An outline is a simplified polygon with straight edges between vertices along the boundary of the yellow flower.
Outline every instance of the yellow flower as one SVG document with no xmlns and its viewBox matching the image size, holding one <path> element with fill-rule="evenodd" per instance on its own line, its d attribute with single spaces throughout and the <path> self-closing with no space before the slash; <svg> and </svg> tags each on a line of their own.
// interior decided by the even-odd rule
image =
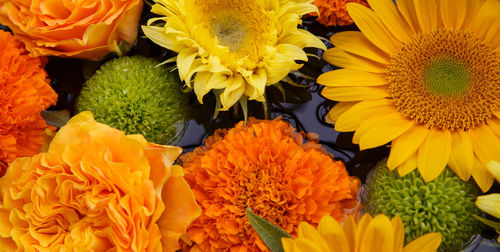
<svg viewBox="0 0 500 252">
<path fill-rule="evenodd" d="M 476 204 L 478 208 L 487 213 L 497 218 L 500 218 L 500 194 L 498 193 L 491 193 L 493 194 L 484 195 L 477 198 Z M 487 165 L 488 170 L 492 173 L 496 180 L 500 182 L 500 163 L 495 161 L 490 161 Z"/>
<path fill-rule="evenodd" d="M 488 161 L 500 156 L 500 28 L 500 0 L 399 0 L 394 3 L 390 0 L 368 0 L 369 5 L 373 10 L 356 3 L 347 3 L 347 10 L 361 32 L 353 31 L 342 32 L 332 35 L 331 40 L 335 47 L 324 53 L 325 61 L 343 68 L 320 75 L 317 82 L 326 86 L 322 92 L 325 97 L 339 102 L 328 114 L 327 121 L 335 124 L 335 129 L 342 132 L 355 131 L 353 142 L 359 144 L 362 150 L 387 144 L 392 141 L 388 165 L 391 170 L 397 168 L 402 176 L 417 168 L 426 182 L 436 178 L 447 165 L 463 180 L 468 180 L 471 175 L 483 191 L 487 191 L 493 183 L 493 178 L 488 172 L 485 166 Z"/>
<path fill-rule="evenodd" d="M 182 150 L 178 147 L 156 145 L 147 142 L 142 135 L 126 135 L 121 131 L 95 121 L 90 112 L 83 112 L 73 118 L 56 134 L 47 151 L 29 158 L 16 159 L 10 166 L 5 176 L 0 179 L 0 248 L 4 251 L 160 251 L 175 251 L 179 248 L 178 240 L 186 231 L 187 226 L 202 212 L 195 201 L 193 193 L 184 179 L 182 167 L 171 165 Z"/>
<path fill-rule="evenodd" d="M 339 223 L 329 216 L 324 216 L 319 223 L 317 231 L 313 226 L 303 221 L 299 226 L 298 239 L 282 238 L 283 247 L 285 252 L 355 252 L 427 252 L 436 251 L 441 243 L 441 234 L 437 233 L 428 233 L 418 238 L 404 246 L 404 228 L 401 218 L 397 216 L 390 220 L 386 215 L 378 215 L 373 218 L 367 213 L 361 219 L 357 225 L 351 216 L 347 218 L 342 228 Z"/>
<path fill-rule="evenodd" d="M 317 8 L 311 4 L 312 0 L 299 1 L 293 0 L 154 0 L 158 3 L 153 6 L 152 12 L 164 16 L 148 20 L 148 25 L 142 27 L 145 34 L 154 42 L 161 46 L 179 53 L 176 59 L 180 78 L 189 87 L 194 89 L 200 103 L 203 103 L 203 96 L 212 90 L 217 94 L 225 111 L 239 101 L 244 102 L 247 98 L 264 102 L 264 87 L 277 83 L 291 71 L 300 69 L 302 65 L 295 62 L 296 60 L 307 61 L 307 55 L 302 49 L 306 47 L 314 47 L 326 50 L 324 44 L 316 37 L 307 31 L 296 27 L 301 23 L 301 16 L 311 12 L 318 12 Z M 153 24 L 158 21 L 164 22 L 161 27 Z M 191 84 L 193 75 L 195 81 Z"/>
</svg>

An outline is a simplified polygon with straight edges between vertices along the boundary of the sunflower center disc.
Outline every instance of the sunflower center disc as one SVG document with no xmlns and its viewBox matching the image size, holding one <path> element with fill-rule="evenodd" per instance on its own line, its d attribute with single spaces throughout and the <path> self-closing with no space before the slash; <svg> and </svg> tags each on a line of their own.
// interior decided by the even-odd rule
<svg viewBox="0 0 500 252">
<path fill-rule="evenodd" d="M 448 96 L 453 96 L 458 95 L 462 93 L 468 89 L 470 81 L 466 66 L 461 65 L 460 63 L 452 59 L 438 59 L 431 63 L 426 70 L 424 82 L 431 92 L 439 95 Z"/>
<path fill-rule="evenodd" d="M 441 129 L 454 130 L 460 129 L 465 130 L 485 124 L 488 118 L 492 117 L 494 111 L 498 109 L 500 104 L 500 62 L 492 48 L 487 45 L 473 33 L 444 29 L 439 29 L 431 33 L 415 35 L 412 41 L 405 44 L 395 53 L 386 69 L 386 75 L 389 85 L 388 89 L 396 107 L 401 113 L 419 123 L 424 124 L 429 128 L 436 127 Z"/>
</svg>

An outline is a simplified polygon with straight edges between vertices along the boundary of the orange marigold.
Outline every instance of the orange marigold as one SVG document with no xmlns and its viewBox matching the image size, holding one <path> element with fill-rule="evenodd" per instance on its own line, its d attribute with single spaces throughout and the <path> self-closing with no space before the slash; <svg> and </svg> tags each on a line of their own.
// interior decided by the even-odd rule
<svg viewBox="0 0 500 252">
<path fill-rule="evenodd" d="M 30 156 L 39 152 L 43 143 L 42 134 L 47 125 L 43 118 L 39 113 L 57 101 L 57 95 L 50 86 L 50 81 L 42 67 L 42 62 L 40 58 L 34 58 L 29 56 L 21 43 L 15 40 L 10 33 L 0 30 L 0 147 L 0 173 L 3 174 L 7 165 L 17 157 L 26 156 Z"/>
<path fill-rule="evenodd" d="M 347 12 L 346 5 L 349 2 L 354 2 L 362 4 L 368 7 L 367 0 L 314 0 L 313 4 L 317 6 L 319 10 L 319 16 L 317 20 L 318 21 L 326 26 L 340 26 L 349 25 L 353 23 L 353 21 Z M 310 13 L 314 15 L 316 13 Z"/>
<path fill-rule="evenodd" d="M 333 160 L 331 156 L 315 142 L 304 143 L 303 134 L 299 133 L 287 122 L 280 120 L 258 120 L 251 118 L 246 127 L 242 121 L 231 130 L 218 130 L 205 141 L 206 146 L 199 147 L 181 157 L 186 174 L 185 179 L 193 190 L 195 197 L 202 209 L 202 215 L 189 226 L 188 233 L 192 241 L 203 251 L 264 251 L 268 250 L 251 226 L 245 215 L 245 210 L 248 206 L 258 215 L 281 227 L 292 235 L 297 233 L 299 223 L 303 221 L 314 224 L 318 223 L 323 215 L 330 215 L 339 221 L 343 220 L 345 213 L 357 206 L 356 194 L 360 184 L 357 178 L 349 176 L 342 162 Z"/>
</svg>

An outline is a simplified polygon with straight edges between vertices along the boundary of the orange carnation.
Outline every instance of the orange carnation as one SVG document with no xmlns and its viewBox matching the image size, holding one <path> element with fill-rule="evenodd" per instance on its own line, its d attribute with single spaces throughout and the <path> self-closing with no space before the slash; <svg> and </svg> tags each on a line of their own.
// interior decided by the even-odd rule
<svg viewBox="0 0 500 252">
<path fill-rule="evenodd" d="M 368 7 L 367 0 L 314 0 L 313 4 L 317 6 L 319 10 L 319 16 L 316 21 L 318 21 L 326 26 L 340 26 L 349 25 L 353 23 L 353 21 L 347 12 L 346 5 L 349 2 L 354 2 L 362 4 Z M 314 15 L 316 13 L 310 13 Z"/>
<path fill-rule="evenodd" d="M 182 176 L 183 172 L 181 166 L 170 166 L 181 152 L 179 147 L 155 145 L 147 142 L 142 135 L 126 135 L 121 131 L 95 121 L 90 112 L 83 112 L 70 120 L 55 136 L 46 153 L 38 154 L 30 158 L 20 158 L 15 160 L 0 181 L 0 247 L 5 251 L 156 251 L 175 251 L 179 248 L 178 241 L 191 221 L 201 213 L 196 203 L 192 192 Z"/>
<path fill-rule="evenodd" d="M 182 156 L 185 178 L 193 190 L 195 197 L 202 209 L 202 215 L 189 226 L 188 233 L 192 241 L 203 251 L 264 251 L 268 250 L 251 226 L 245 215 L 245 210 L 248 206 L 258 215 L 281 227 L 292 235 L 297 234 L 299 223 L 303 221 L 314 224 L 318 223 L 323 215 L 329 215 L 340 221 L 344 218 L 346 212 L 357 206 L 356 194 L 360 184 L 359 180 L 348 175 L 343 163 L 334 160 L 319 144 L 311 142 L 304 143 L 303 134 L 298 133 L 290 124 L 281 120 L 257 120 L 252 117 L 246 127 L 242 121 L 231 130 L 219 130 L 205 141 L 206 145 Z"/>
<path fill-rule="evenodd" d="M 6 166 L 17 157 L 30 156 L 39 152 L 43 143 L 42 134 L 47 125 L 42 117 L 39 112 L 56 103 L 57 99 L 57 95 L 50 86 L 50 81 L 42 67 L 43 64 L 39 58 L 33 58 L 27 55 L 27 53 L 20 42 L 16 41 L 10 33 L 0 30 L 0 147 L 0 174 L 4 174 Z"/>
<path fill-rule="evenodd" d="M 132 46 L 137 37 L 138 25 L 143 5 L 143 0 L 93 0 L 77 1 L 55 0 L 0 0 L 0 23 L 7 25 L 20 40 L 25 43 L 27 49 L 33 56 L 48 55 L 91 59 L 98 60 L 110 52 L 115 52 L 120 56 Z"/>
</svg>

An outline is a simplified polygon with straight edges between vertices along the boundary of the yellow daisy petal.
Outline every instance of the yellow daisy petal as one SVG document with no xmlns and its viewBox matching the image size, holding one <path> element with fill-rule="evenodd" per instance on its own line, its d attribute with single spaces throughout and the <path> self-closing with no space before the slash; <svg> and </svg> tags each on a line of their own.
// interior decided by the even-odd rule
<svg viewBox="0 0 500 252">
<path fill-rule="evenodd" d="M 417 158 L 417 166 L 420 173 L 425 181 L 430 181 L 436 178 L 445 168 L 451 152 L 451 145 L 452 141 L 450 132 L 441 130 L 431 129 L 430 128 L 429 133 L 424 141 L 418 151 Z"/>
<path fill-rule="evenodd" d="M 485 195 L 477 197 L 476 204 L 479 209 L 497 218 L 500 218 L 500 194 L 496 193 Z"/>
<path fill-rule="evenodd" d="M 383 24 L 379 17 L 372 11 L 368 8 L 362 5 L 354 3 L 347 3 L 346 6 L 349 14 L 363 34 L 365 35 L 367 39 L 377 46 L 379 48 L 385 52 L 391 54 L 395 52 L 399 44 L 395 40 L 394 38 Z"/>
<path fill-rule="evenodd" d="M 328 72 L 327 72 L 319 76 L 317 80 L 317 83 L 330 87 L 338 87 L 361 86 L 379 86 L 386 85 L 387 81 L 384 75 L 380 74 L 372 73 L 360 70 L 346 69 L 340 69 Z"/>
<path fill-rule="evenodd" d="M 392 170 L 400 165 L 407 160 L 410 156 L 414 155 L 423 142 L 427 135 L 429 131 L 426 127 L 413 127 L 406 132 L 392 141 L 391 150 L 387 163 L 388 169 Z"/>
<path fill-rule="evenodd" d="M 474 159 L 472 143 L 469 134 L 461 130 L 457 130 L 459 131 L 452 133 L 452 149 L 448 163 L 449 167 L 453 170 L 458 177 L 467 182 L 471 175 L 473 168 L 473 163 Z"/>
</svg>

